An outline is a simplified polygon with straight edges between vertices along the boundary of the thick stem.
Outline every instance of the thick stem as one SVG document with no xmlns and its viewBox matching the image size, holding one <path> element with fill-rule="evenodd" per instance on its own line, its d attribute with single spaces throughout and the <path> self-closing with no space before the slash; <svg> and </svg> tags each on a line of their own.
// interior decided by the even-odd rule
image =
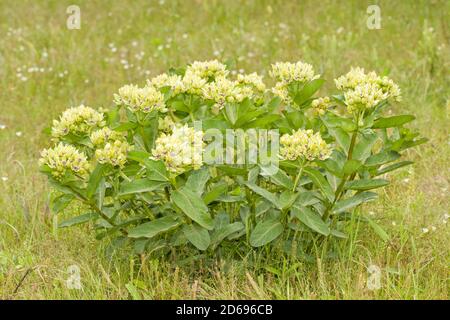
<svg viewBox="0 0 450 320">
<path fill-rule="evenodd" d="M 295 192 L 295 190 L 296 190 L 300 179 L 303 172 L 305 161 L 306 160 L 302 160 L 300 164 L 300 168 L 298 173 L 295 179 L 294 184 L 292 191 Z"/>
</svg>

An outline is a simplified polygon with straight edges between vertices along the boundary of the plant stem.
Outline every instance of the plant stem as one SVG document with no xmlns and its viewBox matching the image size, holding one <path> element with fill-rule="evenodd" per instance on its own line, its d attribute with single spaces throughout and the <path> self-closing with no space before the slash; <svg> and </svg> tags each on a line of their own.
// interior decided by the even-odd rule
<svg viewBox="0 0 450 320">
<path fill-rule="evenodd" d="M 299 171 L 295 179 L 294 184 L 292 191 L 295 192 L 296 189 L 303 171 L 305 162 L 305 160 L 302 160 L 301 162 Z"/>
</svg>

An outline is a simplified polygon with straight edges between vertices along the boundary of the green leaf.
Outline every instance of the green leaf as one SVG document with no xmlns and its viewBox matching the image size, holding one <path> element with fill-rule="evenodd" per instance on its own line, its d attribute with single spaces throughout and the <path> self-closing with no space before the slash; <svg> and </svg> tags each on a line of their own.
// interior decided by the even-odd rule
<svg viewBox="0 0 450 320">
<path fill-rule="evenodd" d="M 376 166 L 380 165 L 397 160 L 400 156 L 400 154 L 394 151 L 384 151 L 377 154 L 373 155 L 368 158 L 367 159 L 365 163 L 366 166 Z"/>
<path fill-rule="evenodd" d="M 389 184 L 389 181 L 382 179 L 362 179 L 358 180 L 350 181 L 345 184 L 345 188 L 347 189 L 354 190 L 368 190 L 377 188 L 385 186 Z"/>
<path fill-rule="evenodd" d="M 390 237 L 389 236 L 384 229 L 372 220 L 370 218 L 366 217 L 367 220 L 369 224 L 376 234 L 384 241 L 388 241 Z"/>
<path fill-rule="evenodd" d="M 219 183 L 212 186 L 211 187 L 211 191 L 207 192 L 203 197 L 203 200 L 206 205 L 218 199 L 221 195 L 225 194 L 228 189 L 228 185 L 225 183 Z"/>
<path fill-rule="evenodd" d="M 200 196 L 204 193 L 205 186 L 210 177 L 209 171 L 208 168 L 204 167 L 204 168 L 194 171 L 192 171 L 187 180 L 185 187 L 188 188 L 193 191 Z"/>
<path fill-rule="evenodd" d="M 287 208 L 291 207 L 296 200 L 300 193 L 296 193 L 290 190 L 285 190 L 280 194 L 279 201 L 283 209 L 287 209 Z"/>
<path fill-rule="evenodd" d="M 164 164 L 161 160 L 157 160 L 147 159 L 146 161 L 145 159 L 145 164 L 147 171 L 147 178 L 151 180 L 158 181 L 169 181 L 169 174 Z"/>
<path fill-rule="evenodd" d="M 199 195 L 187 188 L 183 188 L 173 192 L 171 198 L 173 203 L 180 209 L 190 218 L 206 229 L 211 230 L 213 229 L 213 221 L 208 211 L 208 208 L 200 197 Z"/>
<path fill-rule="evenodd" d="M 298 92 L 294 99 L 294 101 L 297 105 L 301 106 L 303 104 L 317 92 L 324 83 L 326 81 L 323 79 L 315 79 L 305 84 L 302 89 Z"/>
<path fill-rule="evenodd" d="M 376 129 L 385 128 L 397 127 L 412 121 L 415 120 L 415 116 L 411 115 L 398 115 L 400 116 L 396 116 L 385 118 L 380 118 L 374 121 L 372 128 Z"/>
<path fill-rule="evenodd" d="M 106 167 L 102 164 L 98 164 L 91 174 L 89 178 L 88 185 L 87 184 L 86 194 L 88 198 L 91 198 L 95 193 L 103 176 L 104 171 Z"/>
<path fill-rule="evenodd" d="M 283 226 L 280 222 L 276 220 L 271 219 L 264 221 L 260 221 L 252 232 L 250 236 L 250 244 L 254 247 L 259 247 L 264 245 L 274 240 L 282 234 L 283 230 Z"/>
<path fill-rule="evenodd" d="M 318 170 L 311 168 L 306 167 L 308 168 L 304 168 L 304 172 L 309 176 L 314 184 L 315 185 L 321 190 L 324 195 L 329 201 L 333 201 L 334 197 L 334 193 L 329 183 L 328 182 Z"/>
<path fill-rule="evenodd" d="M 211 237 L 211 243 L 212 243 L 216 246 L 226 238 L 234 233 L 238 232 L 244 229 L 244 227 L 243 223 L 239 222 L 234 222 L 236 223 L 227 224 L 215 230 Z"/>
<path fill-rule="evenodd" d="M 276 208 L 281 209 L 282 209 L 282 206 L 277 196 L 277 195 L 274 194 L 270 192 L 265 189 L 258 186 L 252 183 L 248 182 L 244 182 L 245 185 L 254 192 L 265 198 L 273 204 L 274 204 Z"/>
<path fill-rule="evenodd" d="M 211 242 L 210 236 L 208 231 L 200 226 L 195 224 L 191 224 L 193 225 L 187 225 L 183 227 L 183 232 L 185 236 L 188 240 L 190 242 L 198 249 L 203 251 L 207 249 L 209 246 Z"/>
<path fill-rule="evenodd" d="M 264 166 L 260 166 L 261 170 L 261 174 L 262 176 L 270 178 L 271 181 L 280 186 L 282 186 L 288 189 L 292 190 L 293 186 L 293 182 L 291 178 L 280 168 L 278 168 L 277 172 L 274 174 L 270 174 L 270 172 L 267 172 Z"/>
<path fill-rule="evenodd" d="M 297 218 L 303 223 L 314 231 L 323 235 L 328 236 L 330 233 L 330 229 L 326 223 L 324 222 L 319 214 L 306 207 L 299 207 L 295 206 L 291 209 L 293 215 Z"/>
<path fill-rule="evenodd" d="M 137 226 L 129 231 L 128 236 L 132 238 L 139 238 L 143 237 L 146 238 L 151 238 L 161 233 L 166 232 L 177 227 L 180 223 L 174 217 L 166 216 Z"/>
<path fill-rule="evenodd" d="M 58 227 L 61 228 L 63 228 L 81 224 L 85 223 L 89 221 L 94 220 L 98 218 L 98 214 L 96 213 L 88 213 L 86 214 L 80 215 L 69 219 L 64 221 L 60 223 Z"/>
<path fill-rule="evenodd" d="M 145 192 L 149 192 L 157 190 L 162 189 L 162 187 L 166 185 L 166 183 L 158 181 L 149 180 L 149 179 L 144 178 L 142 179 L 137 179 L 130 182 L 125 182 L 121 185 L 119 194 L 117 195 L 121 196 L 129 194 L 140 193 Z"/>
<path fill-rule="evenodd" d="M 330 127 L 328 130 L 330 134 L 331 135 L 332 135 L 340 146 L 341 146 L 342 150 L 346 151 L 349 149 L 350 143 L 350 137 L 348 133 L 341 128 L 338 128 Z"/>
<path fill-rule="evenodd" d="M 360 138 L 358 142 L 355 146 L 353 153 L 353 158 L 361 161 L 365 161 L 371 154 L 371 151 L 373 146 L 376 142 L 378 138 L 378 135 L 374 133 L 365 133 L 360 136 Z"/>
<path fill-rule="evenodd" d="M 133 151 L 129 151 L 127 155 L 127 157 L 129 160 L 133 160 L 139 162 L 139 163 L 143 163 L 147 160 L 148 160 L 151 155 L 151 154 L 145 151 L 141 151 L 135 150 Z"/>
<path fill-rule="evenodd" d="M 351 160 L 347 160 L 343 168 L 344 174 L 349 175 L 350 175 L 355 172 L 360 168 L 362 164 L 361 161 L 352 159 Z"/>
<path fill-rule="evenodd" d="M 363 192 L 355 195 L 347 199 L 341 200 L 334 206 L 333 212 L 337 214 L 338 213 L 342 212 L 366 202 L 376 199 L 379 196 L 375 193 L 371 192 Z"/>
<path fill-rule="evenodd" d="M 56 214 L 60 212 L 66 208 L 75 197 L 74 195 L 70 194 L 64 194 L 55 198 L 51 201 L 50 205 L 52 212 Z"/>
<path fill-rule="evenodd" d="M 405 166 L 413 164 L 413 162 L 411 161 L 403 161 L 385 167 L 378 170 L 376 174 L 377 176 L 380 175 L 387 173 Z"/>
</svg>

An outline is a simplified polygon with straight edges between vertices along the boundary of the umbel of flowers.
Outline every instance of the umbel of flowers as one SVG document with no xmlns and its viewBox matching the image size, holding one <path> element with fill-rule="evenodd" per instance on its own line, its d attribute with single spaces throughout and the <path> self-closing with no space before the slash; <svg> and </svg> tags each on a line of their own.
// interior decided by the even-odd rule
<svg viewBox="0 0 450 320">
<path fill-rule="evenodd" d="M 278 62 L 272 65 L 267 82 L 255 72 L 234 77 L 226 65 L 215 60 L 199 62 L 155 76 L 142 86 L 128 84 L 117 90 L 110 109 L 100 111 L 83 105 L 67 109 L 53 124 L 51 132 L 53 146 L 43 150 L 38 164 L 56 189 L 51 204 L 54 212 L 65 211 L 70 215 L 71 202 L 80 201 L 87 213 L 62 222 L 61 227 L 90 222 L 98 237 L 121 238 L 137 252 L 150 252 L 164 255 L 176 248 L 189 255 L 190 250 L 200 250 L 212 253 L 219 247 L 241 257 L 249 247 L 271 246 L 289 255 L 305 256 L 325 238 L 337 239 L 346 237 L 345 227 L 350 215 L 364 215 L 364 204 L 378 197 L 375 189 L 387 186 L 389 173 L 412 163 L 401 158 L 403 151 L 427 141 L 405 126 L 415 118 L 410 115 L 385 116 L 387 107 L 393 109 L 401 99 L 400 88 L 390 79 L 357 67 L 335 80 L 337 92 L 324 96 L 317 95 L 324 81 L 311 65 L 303 62 Z M 279 147 L 269 150 L 277 160 L 278 168 L 271 173 L 259 162 L 207 162 L 202 155 L 214 145 L 214 153 L 235 154 L 239 144 L 224 145 L 229 131 L 274 130 L 279 132 Z M 366 226 L 378 232 L 382 227 L 372 222 Z M 211 139 L 210 129 L 222 139 Z M 250 143 L 244 138 L 243 145 Z"/>
</svg>

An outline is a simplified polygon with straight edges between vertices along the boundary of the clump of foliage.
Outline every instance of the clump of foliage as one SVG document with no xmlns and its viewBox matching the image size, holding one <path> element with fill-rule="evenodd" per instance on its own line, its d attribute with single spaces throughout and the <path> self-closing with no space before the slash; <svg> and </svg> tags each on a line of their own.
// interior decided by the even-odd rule
<svg viewBox="0 0 450 320">
<path fill-rule="evenodd" d="M 53 124 L 51 133 L 54 146 L 41 152 L 40 166 L 57 192 L 50 203 L 55 214 L 62 211 L 74 200 L 81 202 L 88 212 L 61 222 L 60 228 L 93 221 L 98 240 L 106 236 L 116 238 L 118 243 L 132 243 L 136 252 L 150 251 L 163 253 L 180 246 L 212 251 L 220 247 L 246 251 L 249 247 L 276 246 L 289 253 L 300 254 L 308 252 L 318 238 L 345 238 L 345 226 L 355 208 L 376 198 L 377 194 L 371 190 L 389 185 L 385 174 L 412 163 L 400 158 L 403 151 L 426 141 L 404 126 L 415 118 L 410 115 L 385 116 L 388 105 L 401 99 L 400 88 L 390 79 L 356 67 L 335 81 L 338 92 L 330 97 L 314 97 L 324 82 L 314 71 L 312 66 L 302 62 L 273 64 L 270 74 L 275 81 L 273 88 L 267 88 L 261 77 L 255 73 L 232 77 L 226 65 L 216 61 L 205 61 L 192 64 L 148 80 L 146 86 L 125 85 L 114 96 L 114 107 L 106 111 L 99 111 L 83 106 L 68 109 Z M 204 153 L 210 139 L 208 133 L 211 129 L 226 136 L 227 130 L 274 130 L 280 133 L 279 148 L 270 148 L 269 153 L 277 159 L 277 170 L 269 172 L 266 166 L 258 162 L 205 162 Z M 235 160 L 236 152 L 221 140 L 218 146 Z M 369 224 L 381 235 L 380 227 L 369 220 Z M 247 146 L 251 143 L 248 136 L 242 143 Z M 194 125 L 201 120 L 201 130 Z"/>
</svg>

